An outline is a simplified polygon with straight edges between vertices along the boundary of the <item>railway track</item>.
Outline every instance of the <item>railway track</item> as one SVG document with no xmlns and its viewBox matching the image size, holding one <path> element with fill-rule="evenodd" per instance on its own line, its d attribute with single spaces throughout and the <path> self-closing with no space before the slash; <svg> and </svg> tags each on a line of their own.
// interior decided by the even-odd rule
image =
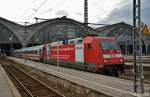
<svg viewBox="0 0 150 97">
<path fill-rule="evenodd" d="M 130 69 L 126 69 L 125 72 L 125 73 L 119 75 L 119 78 L 130 80 L 133 80 L 133 75 L 131 67 Z M 144 83 L 150 84 L 150 72 L 149 74 L 150 71 L 146 71 L 146 69 L 143 74 L 144 74 Z"/>
<path fill-rule="evenodd" d="M 141 62 L 146 63 L 150 63 L 150 60 L 144 60 Z M 133 59 L 126 59 L 126 62 L 133 62 Z M 138 61 L 137 60 L 137 62 L 138 62 Z"/>
<path fill-rule="evenodd" d="M 107 84 L 107 81 L 109 82 L 109 80 L 111 81 L 113 79 L 115 78 L 107 79 L 107 77 L 106 78 L 104 77 L 103 76 L 101 77 L 101 76 L 99 76 L 99 74 L 97 75 L 97 74 L 93 75 L 91 74 L 92 76 L 91 77 L 93 77 L 94 76 L 94 80 L 92 81 L 99 80 L 99 79 L 102 79 L 102 80 L 108 80 L 106 81 Z M 71 93 L 70 96 L 68 96 L 66 95 L 67 97 L 90 97 L 90 96 L 87 96 L 87 94 L 85 94 L 86 96 L 82 96 L 81 95 L 80 96 L 78 95 L 78 96 L 72 96 L 73 95 L 73 92 L 67 91 L 68 93 Z M 17 68 L 19 68 L 25 72 L 28 72 L 28 70 L 27 69 L 24 69 L 22 67 L 19 67 L 20 66 L 14 65 L 17 66 Z M 121 82 L 121 87 L 122 87 L 122 84 L 124 84 L 125 83 L 125 88 L 127 83 L 127 87 L 130 86 L 130 83 L 124 82 L 123 83 Z M 118 83 L 120 83 L 119 79 L 118 81 L 117 80 L 116 81 L 115 80 L 113 84 L 115 84 L 117 82 L 117 85 L 118 85 Z M 40 78 L 35 76 L 37 78 L 40 80 L 45 83 L 45 80 L 43 81 L 41 79 L 39 79 Z M 36 65 L 39 65 L 39 66 L 36 67 L 40 67 L 40 65 L 38 63 Z M 13 62 L 9 62 L 10 65 L 11 63 L 14 64 Z M 49 96 L 42 96 L 42 97 L 49 97 Z M 74 73 L 74 72 L 72 72 L 72 70 L 71 70 L 71 73 Z M 57 97 L 57 96 L 52 96 L 52 97 Z M 131 71 L 127 71 L 127 72 L 131 72 Z M 126 78 L 122 78 L 122 79 L 126 79 Z M 33 64 L 36 64 L 33 62 Z M 78 75 L 81 75 L 77 73 Z M 69 90 L 72 88 L 69 88 Z M 107 96 L 104 96 L 104 97 L 107 97 Z M 47 69 L 48 67 L 46 67 Z M 32 69 L 30 71 L 32 71 Z M 8 68 L 8 67 L 5 67 Z M 90 75 L 90 72 L 89 75 Z M 104 81 L 105 84 L 105 81 Z M 98 82 L 95 82 L 98 83 Z M 131 83 L 132 86 L 132 83 Z M 28 97 L 28 96 L 25 96 Z M 10 66 L 8 65 L 8 66 Z M 33 66 L 34 67 L 34 65 Z M 43 67 L 45 67 L 43 66 Z M 125 76 L 127 76 L 125 75 Z M 87 79 L 85 78 L 85 79 Z M 114 85 L 114 86 L 116 86 Z M 43 68 L 44 69 L 44 68 Z M 46 69 L 45 69 L 46 70 Z M 54 69 L 55 70 L 55 69 Z M 29 73 L 28 74 L 29 74 Z M 42 75 L 43 75 L 43 74 Z M 33 75 L 34 76 L 34 75 Z M 41 78 L 42 78 L 42 77 Z M 93 78 L 92 78 L 93 79 Z M 52 86 L 53 87 L 53 86 Z M 40 97 L 40 96 L 39 96 Z M 59 97 L 59 96 L 58 96 Z M 92 97 L 92 96 L 91 96 Z M 99 97 L 99 96 L 98 96 Z M 103 97 L 103 96 L 102 97 Z"/>
<path fill-rule="evenodd" d="M 142 56 L 142 59 L 143 63 L 150 63 L 150 56 Z M 133 56 L 127 56 L 129 57 L 125 58 L 125 61 L 128 62 L 133 62 Z M 139 61 L 139 57 L 137 55 L 137 63 Z"/>
<path fill-rule="evenodd" d="M 133 64 L 133 59 L 134 58 L 130 57 L 127 59 L 126 60 L 125 73 L 124 73 L 120 75 L 119 74 L 119 78 L 121 78 L 129 80 L 133 80 L 133 67 L 134 69 Z M 148 56 L 144 56 L 143 58 L 142 56 L 143 62 L 143 68 L 144 82 L 148 84 L 150 84 L 150 57 Z M 138 61 L 140 60 L 137 60 L 137 64 L 139 64 Z"/>
<path fill-rule="evenodd" d="M 2 64 L 2 65 L 4 68 L 15 84 L 17 84 L 17 89 L 18 87 L 18 85 L 22 96 L 25 97 L 66 97 L 57 91 L 49 87 L 40 81 L 36 79 L 35 79 L 26 73 L 14 66 L 9 64 Z"/>
</svg>

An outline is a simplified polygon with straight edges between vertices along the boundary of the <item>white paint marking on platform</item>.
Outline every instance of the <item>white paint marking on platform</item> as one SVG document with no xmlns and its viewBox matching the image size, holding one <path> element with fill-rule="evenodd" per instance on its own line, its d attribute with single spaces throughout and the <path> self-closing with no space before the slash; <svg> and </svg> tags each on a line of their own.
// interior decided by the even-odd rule
<svg viewBox="0 0 150 97">
<path fill-rule="evenodd" d="M 75 76 L 71 76 L 68 74 L 62 74 L 62 72 L 57 71 L 45 68 L 46 67 L 42 68 L 37 67 L 39 66 L 33 66 L 32 64 L 32 66 L 28 64 L 28 66 L 33 67 L 39 68 L 39 70 L 43 70 L 41 71 L 45 70 L 54 72 L 60 75 L 64 75 L 70 77 L 80 80 L 85 81 L 85 82 L 97 85 L 110 89 L 117 91 L 118 91 L 125 94 L 129 94 L 133 96 L 138 96 L 136 94 L 128 91 L 121 90 L 108 86 L 101 84 L 93 82 L 83 79 L 80 78 Z M 131 85 L 128 83 L 117 81 L 117 82 L 127 84 Z M 99 78 L 106 79 L 106 78 L 99 77 Z"/>
<path fill-rule="evenodd" d="M 103 85 L 103 84 L 96 83 L 83 79 L 80 78 L 75 76 L 70 76 L 80 80 L 90 83 L 102 86 L 106 88 L 112 89 L 123 93 L 129 94 L 135 96 L 137 96 L 135 94 L 122 90 L 116 89 L 112 87 Z M 65 74 L 63 75 L 69 76 L 71 75 Z M 62 75 L 61 72 L 58 72 L 58 73 Z M 53 69 L 52 71 L 54 71 Z M 57 72 L 56 70 L 55 72 Z"/>
<path fill-rule="evenodd" d="M 119 81 L 114 81 L 116 82 L 129 85 L 134 85 L 129 83 Z M 112 80 L 107 78 L 98 76 L 96 74 L 96 77 L 102 79 L 106 79 L 112 81 Z"/>
<path fill-rule="evenodd" d="M 72 77 L 76 79 L 81 80 L 85 82 L 86 82 L 97 85 L 102 86 L 106 88 L 112 89 L 113 90 L 118 91 L 125 94 L 129 94 L 133 96 L 138 96 L 134 93 L 132 93 L 127 91 L 121 90 L 108 86 L 106 86 L 102 84 L 96 83 L 83 79 L 80 78 L 75 76 L 71 76 L 67 74 L 62 74 L 62 72 L 60 72 L 53 70 L 50 69 L 50 70 L 46 68 L 41 68 L 44 70 L 46 70 L 54 72 L 59 74 L 60 75 L 64 75 L 70 77 Z M 33 66 L 39 68 L 40 69 L 42 69 L 36 66 Z"/>
</svg>

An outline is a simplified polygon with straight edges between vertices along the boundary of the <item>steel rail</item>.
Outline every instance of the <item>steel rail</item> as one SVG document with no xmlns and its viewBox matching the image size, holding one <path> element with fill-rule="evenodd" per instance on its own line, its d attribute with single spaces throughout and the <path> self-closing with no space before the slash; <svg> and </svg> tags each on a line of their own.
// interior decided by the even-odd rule
<svg viewBox="0 0 150 97">
<path fill-rule="evenodd" d="M 11 78 L 12 76 L 14 80 L 26 91 L 29 95 L 29 96 L 34 97 L 28 90 L 17 78 L 12 72 L 4 67 L 7 72 L 11 75 Z"/>
<path fill-rule="evenodd" d="M 66 97 L 60 93 L 52 88 L 47 86 L 47 85 L 40 81 L 36 79 L 35 79 L 28 74 L 21 70 L 15 66 L 13 66 L 14 68 L 26 75 L 28 77 L 35 81 L 41 85 L 43 85 L 48 92 L 49 90 L 49 94 L 51 92 L 55 93 L 53 94 L 58 96 L 56 97 Z M 18 82 L 20 86 L 21 84 L 21 88 L 22 86 L 24 90 L 28 93 L 30 97 L 36 97 L 32 95 L 32 91 L 31 93 L 30 90 L 27 89 L 26 86 L 25 87 L 21 81 L 19 81 L 19 79 L 11 72 L 10 68 L 9 71 L 7 67 L 7 70 L 11 75 L 17 82 L 17 84 Z M 10 65 L 8 66 L 12 66 L 13 65 Z M 6 68 L 5 67 L 5 69 L 6 69 Z"/>
</svg>

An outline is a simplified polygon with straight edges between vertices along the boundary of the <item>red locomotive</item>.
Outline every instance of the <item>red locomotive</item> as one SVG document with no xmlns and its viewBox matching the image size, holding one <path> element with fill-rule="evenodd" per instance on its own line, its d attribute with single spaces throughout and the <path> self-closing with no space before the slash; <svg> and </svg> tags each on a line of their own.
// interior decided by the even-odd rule
<svg viewBox="0 0 150 97">
<path fill-rule="evenodd" d="M 87 71 L 94 72 L 98 72 L 109 74 L 113 74 L 117 75 L 119 71 L 120 72 L 123 72 L 124 70 L 124 59 L 121 51 L 119 47 L 116 42 L 115 38 L 107 37 L 87 37 L 83 39 L 82 38 L 72 39 L 68 40 L 67 42 L 63 41 L 60 41 L 49 44 L 43 45 L 37 47 L 37 46 L 34 47 L 24 48 L 24 50 L 15 50 L 14 53 L 15 56 L 25 56 L 30 59 L 34 59 L 30 57 L 32 56 L 36 56 L 40 57 L 37 59 L 40 60 L 43 62 L 52 64 L 56 64 L 61 66 L 73 68 Z M 22 51 L 22 53 L 19 53 L 19 51 Z M 32 53 L 32 54 L 30 53 L 31 51 Z M 25 49 L 27 50 L 26 52 Z M 20 54 L 15 54 L 18 53 Z"/>
</svg>

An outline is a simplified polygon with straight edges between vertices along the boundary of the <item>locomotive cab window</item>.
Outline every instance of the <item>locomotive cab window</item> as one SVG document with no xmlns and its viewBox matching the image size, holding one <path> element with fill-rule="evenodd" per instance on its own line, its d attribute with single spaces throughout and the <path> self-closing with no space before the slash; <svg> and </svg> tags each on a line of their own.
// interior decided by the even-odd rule
<svg viewBox="0 0 150 97">
<path fill-rule="evenodd" d="M 90 44 L 88 44 L 88 50 L 92 50 L 92 45 Z"/>
<path fill-rule="evenodd" d="M 120 50 L 120 49 L 117 44 L 118 43 L 110 42 L 101 42 L 100 46 L 105 50 Z"/>
</svg>

